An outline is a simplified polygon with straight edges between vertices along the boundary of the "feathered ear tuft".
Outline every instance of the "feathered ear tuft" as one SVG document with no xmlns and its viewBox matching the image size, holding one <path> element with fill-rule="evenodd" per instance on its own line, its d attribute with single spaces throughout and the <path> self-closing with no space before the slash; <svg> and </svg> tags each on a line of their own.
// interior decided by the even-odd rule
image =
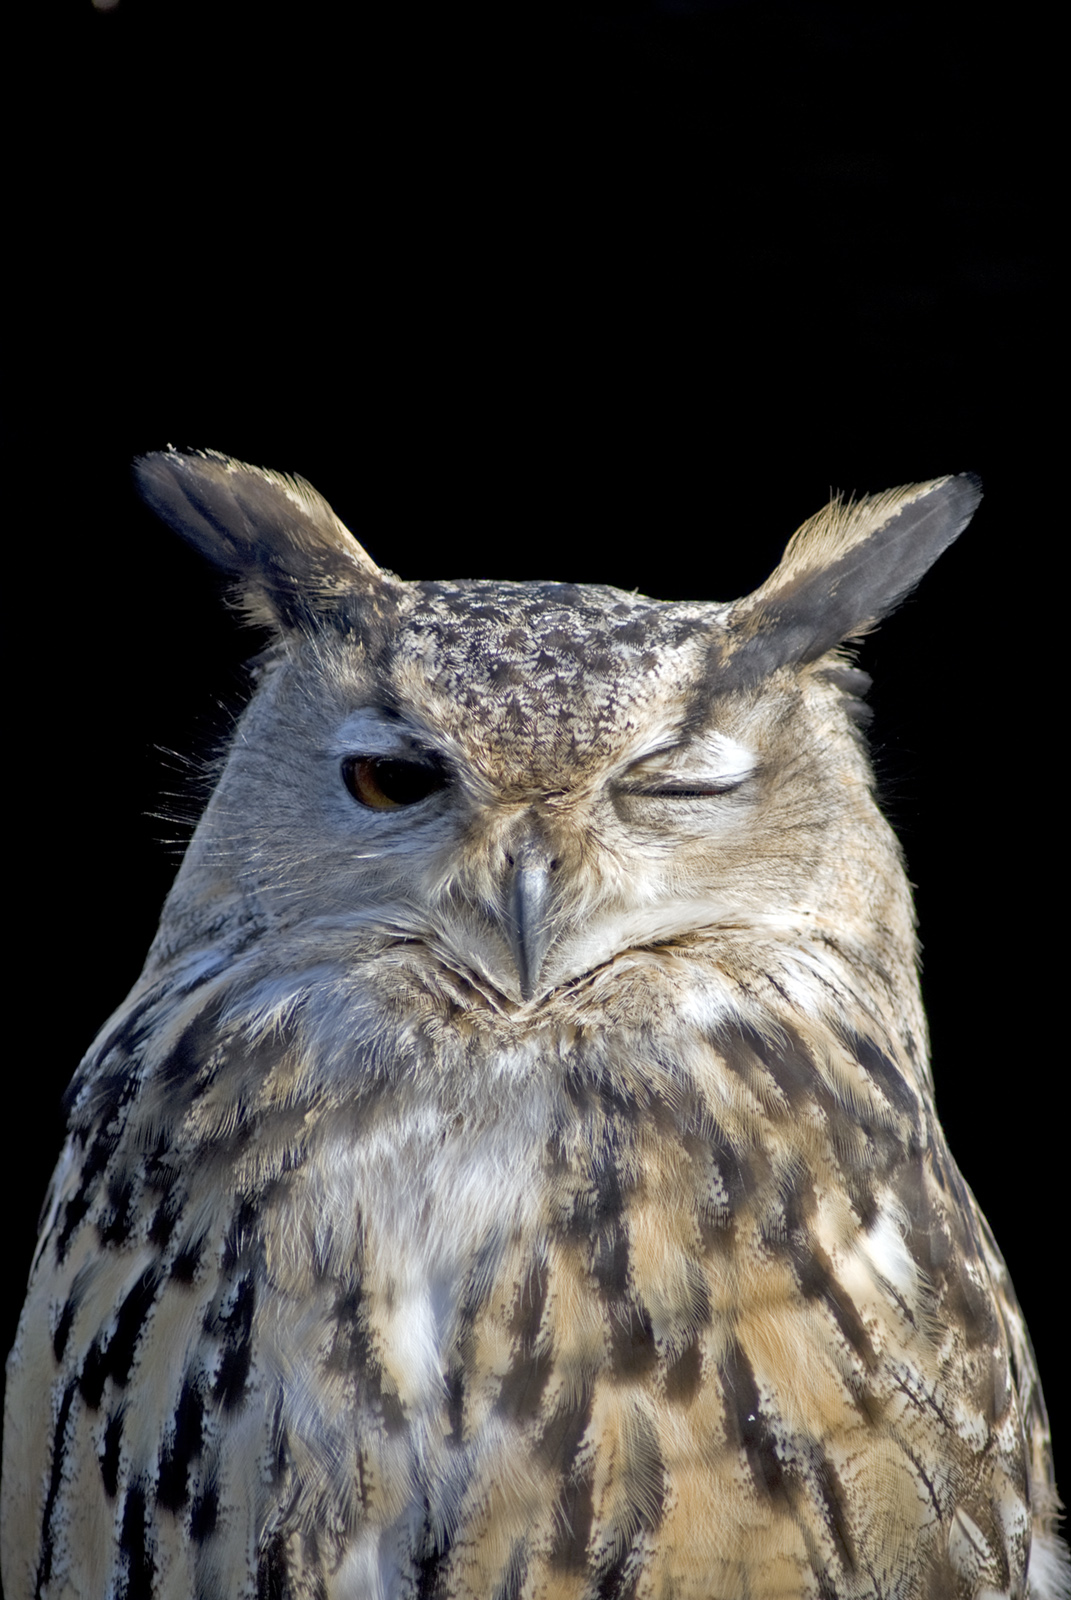
<svg viewBox="0 0 1071 1600">
<path fill-rule="evenodd" d="M 307 627 L 315 618 L 335 614 L 346 597 L 388 585 L 389 581 L 333 512 L 328 503 L 306 481 L 247 465 L 213 451 L 185 452 L 170 450 L 145 456 L 135 462 L 135 476 L 142 496 L 156 513 L 218 567 L 238 579 L 245 609 L 253 622 L 277 628 Z"/>
<path fill-rule="evenodd" d="M 778 567 L 766 582 L 732 608 L 722 646 L 722 664 L 736 680 L 757 682 L 780 665 L 809 663 L 848 639 L 864 634 L 900 602 L 967 525 L 981 498 L 981 483 L 973 474 L 961 474 L 892 490 L 854 502 L 836 498 L 795 532 Z"/>
</svg>

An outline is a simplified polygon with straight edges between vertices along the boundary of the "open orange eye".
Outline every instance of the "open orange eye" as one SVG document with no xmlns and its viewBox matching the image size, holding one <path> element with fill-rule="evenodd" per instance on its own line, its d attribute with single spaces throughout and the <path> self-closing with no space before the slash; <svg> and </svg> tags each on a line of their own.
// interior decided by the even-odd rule
<svg viewBox="0 0 1071 1600">
<path fill-rule="evenodd" d="M 446 775 L 438 764 L 425 761 L 413 761 L 354 755 L 345 759 L 341 766 L 342 777 L 349 792 L 359 803 L 371 809 L 386 810 L 413 805 L 446 785 Z"/>
</svg>

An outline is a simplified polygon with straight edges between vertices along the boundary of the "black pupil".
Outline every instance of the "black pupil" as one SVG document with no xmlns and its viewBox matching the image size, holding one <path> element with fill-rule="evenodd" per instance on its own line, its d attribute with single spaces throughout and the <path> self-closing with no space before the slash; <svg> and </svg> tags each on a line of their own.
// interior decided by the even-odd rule
<svg viewBox="0 0 1071 1600">
<path fill-rule="evenodd" d="M 436 769 L 427 765 L 413 762 L 384 760 L 375 762 L 374 771 L 376 782 L 387 798 L 400 805 L 412 804 L 424 798 L 441 784 L 441 776 Z"/>
</svg>

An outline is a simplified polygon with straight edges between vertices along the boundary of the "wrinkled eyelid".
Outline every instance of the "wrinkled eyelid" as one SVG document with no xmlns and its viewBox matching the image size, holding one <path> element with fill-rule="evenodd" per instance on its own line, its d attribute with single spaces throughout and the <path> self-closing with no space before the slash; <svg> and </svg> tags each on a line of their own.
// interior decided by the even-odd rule
<svg viewBox="0 0 1071 1600">
<path fill-rule="evenodd" d="M 677 772 L 655 773 L 621 784 L 618 791 L 624 795 L 636 798 L 674 798 L 715 797 L 732 792 L 743 785 L 752 774 L 748 771 L 729 773 L 681 773 Z"/>
<path fill-rule="evenodd" d="M 419 762 L 440 759 L 419 732 L 394 716 L 389 717 L 377 708 L 362 708 L 350 714 L 338 727 L 330 747 L 330 754 L 338 760 L 358 752 L 368 757 L 382 760 Z"/>
<path fill-rule="evenodd" d="M 687 745 L 670 747 L 650 753 L 625 771 L 619 780 L 627 786 L 640 785 L 646 788 L 662 785 L 695 788 L 742 783 L 755 772 L 758 763 L 754 752 L 738 741 L 725 735 L 713 734 Z"/>
</svg>

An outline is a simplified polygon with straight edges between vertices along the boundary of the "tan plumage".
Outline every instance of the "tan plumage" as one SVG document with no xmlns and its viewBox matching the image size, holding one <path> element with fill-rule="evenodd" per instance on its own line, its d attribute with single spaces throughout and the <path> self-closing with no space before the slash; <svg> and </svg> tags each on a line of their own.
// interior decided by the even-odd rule
<svg viewBox="0 0 1071 1600">
<path fill-rule="evenodd" d="M 887 612 L 963 528 L 978 498 L 972 479 L 954 477 L 827 509 L 799 532 L 772 578 L 735 605 L 665 605 L 606 588 L 471 583 L 405 584 L 377 570 L 311 489 L 218 457 L 165 454 L 140 464 L 149 502 L 239 581 L 245 606 L 276 633 L 220 781 L 188 852 L 139 983 L 88 1054 L 70 1091 L 70 1141 L 57 1172 L 9 1375 L 4 1450 L 4 1582 L 7 1595 L 426 1597 L 697 1600 L 1067 1595 L 1044 1409 L 1025 1330 L 997 1249 L 947 1150 L 934 1112 L 908 886 L 856 729 L 864 682 L 838 648 Z"/>
</svg>

